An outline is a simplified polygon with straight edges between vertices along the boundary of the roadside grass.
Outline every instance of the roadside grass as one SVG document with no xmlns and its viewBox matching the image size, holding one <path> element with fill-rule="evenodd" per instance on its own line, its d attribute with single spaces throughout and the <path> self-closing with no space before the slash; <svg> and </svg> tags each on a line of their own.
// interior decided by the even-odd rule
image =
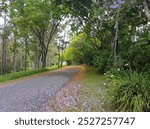
<svg viewBox="0 0 150 129">
<path fill-rule="evenodd" d="M 75 105 L 65 109 L 65 111 L 70 112 L 96 112 L 111 111 L 111 108 L 108 106 L 110 105 L 107 100 L 106 98 L 107 98 L 106 92 L 106 88 L 105 84 L 106 80 L 104 76 L 104 75 L 99 74 L 97 73 L 95 68 L 87 66 L 86 67 L 86 71 L 82 81 L 80 89 L 78 91 L 76 100 L 77 100 L 76 104 Z"/>
<path fill-rule="evenodd" d="M 4 75 L 0 76 L 0 82 L 5 82 L 11 80 L 13 80 L 28 76 L 40 73 L 48 71 L 57 69 L 59 67 L 55 65 L 53 66 L 42 69 L 36 70 L 31 70 L 23 71 L 19 72 L 11 73 Z"/>
</svg>

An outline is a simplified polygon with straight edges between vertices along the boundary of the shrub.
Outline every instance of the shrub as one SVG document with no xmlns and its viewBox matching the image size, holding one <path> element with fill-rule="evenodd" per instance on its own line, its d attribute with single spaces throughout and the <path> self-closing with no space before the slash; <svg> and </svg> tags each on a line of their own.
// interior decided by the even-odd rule
<svg viewBox="0 0 150 129">
<path fill-rule="evenodd" d="M 102 51 L 101 51 L 95 54 L 93 58 L 93 64 L 94 66 L 98 71 L 99 72 L 103 73 L 107 71 L 110 67 L 111 66 L 113 65 L 113 60 L 112 53 L 107 51 L 108 50 L 104 50 Z"/>
<path fill-rule="evenodd" d="M 117 110 L 118 111 L 132 111 L 137 112 L 146 111 L 150 111 L 150 83 L 149 79 L 147 75 L 140 74 L 136 72 L 128 71 L 114 71 L 114 70 L 112 71 L 107 73 L 107 77 L 109 78 L 110 82 L 108 88 L 108 92 L 110 96 L 110 100 Z"/>
<path fill-rule="evenodd" d="M 128 51 L 127 51 L 123 53 L 122 54 L 122 58 L 130 65 L 128 66 L 134 70 L 137 70 L 139 72 L 146 72 L 149 68 L 150 70 L 150 44 L 138 43 L 138 44 L 131 46 Z"/>
</svg>

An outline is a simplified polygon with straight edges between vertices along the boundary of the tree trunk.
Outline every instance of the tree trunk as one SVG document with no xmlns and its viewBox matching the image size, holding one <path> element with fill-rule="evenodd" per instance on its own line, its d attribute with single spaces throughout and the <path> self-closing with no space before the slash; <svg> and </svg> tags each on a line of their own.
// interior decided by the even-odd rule
<svg viewBox="0 0 150 129">
<path fill-rule="evenodd" d="M 58 67 L 60 67 L 60 42 L 58 48 L 57 46 L 58 52 Z"/>
<path fill-rule="evenodd" d="M 117 11 L 115 22 L 114 29 L 112 35 L 112 39 L 111 44 L 114 56 L 114 65 L 116 68 L 117 64 L 117 56 L 118 42 L 118 38 L 119 24 L 118 22 L 119 18 L 119 8 Z"/>
<path fill-rule="evenodd" d="M 6 72 L 6 68 L 7 67 L 6 64 L 7 66 L 6 62 L 7 64 L 6 59 L 6 45 L 7 47 L 6 42 L 6 37 L 7 39 L 6 33 L 6 29 L 5 31 L 6 27 L 6 16 L 5 14 L 4 21 L 4 27 L 2 39 L 2 62 L 1 75 L 5 74 Z"/>
<path fill-rule="evenodd" d="M 25 59 L 23 52 L 21 58 L 20 63 L 20 67 L 19 71 L 23 71 L 24 69 L 24 57 Z"/>
<path fill-rule="evenodd" d="M 43 53 L 42 54 L 42 68 L 45 68 L 46 66 L 46 65 L 47 61 L 46 63 L 47 59 L 46 61 L 47 56 L 47 52 Z"/>
<path fill-rule="evenodd" d="M 41 51 L 38 49 L 40 49 L 38 45 L 39 44 L 36 44 L 35 53 L 36 54 L 35 57 L 35 62 L 34 60 L 35 64 L 35 69 L 39 69 L 38 70 L 40 69 L 40 65 L 41 55 Z"/>
<path fill-rule="evenodd" d="M 150 10 L 148 5 L 148 1 L 147 0 L 143 0 L 143 4 L 145 12 L 146 17 L 149 22 L 150 20 Z"/>
<path fill-rule="evenodd" d="M 13 53 L 14 51 L 13 55 L 14 53 L 13 58 L 13 72 L 16 72 L 16 38 L 14 36 L 14 49 Z"/>
<path fill-rule="evenodd" d="M 41 54 L 38 52 L 37 64 L 37 68 L 40 69 L 40 62 Z"/>
<path fill-rule="evenodd" d="M 2 75 L 6 73 L 6 64 L 7 66 L 6 61 L 6 40 L 3 36 L 2 49 L 2 67 L 1 71 L 2 69 L 1 73 Z"/>
<path fill-rule="evenodd" d="M 25 38 L 25 55 L 24 64 L 25 62 L 24 67 L 24 71 L 26 71 L 27 67 L 27 53 L 28 45 L 27 38 Z"/>
</svg>

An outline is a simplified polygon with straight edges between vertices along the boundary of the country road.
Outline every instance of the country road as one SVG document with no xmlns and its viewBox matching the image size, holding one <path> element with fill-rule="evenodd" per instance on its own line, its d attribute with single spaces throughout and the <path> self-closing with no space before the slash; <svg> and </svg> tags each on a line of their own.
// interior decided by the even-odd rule
<svg viewBox="0 0 150 129">
<path fill-rule="evenodd" d="M 33 77 L 29 79 L 25 79 L 11 83 L 5 84 L 4 85 L 0 87 L 0 112 L 30 112 L 47 111 L 47 107 L 46 107 L 48 100 L 56 94 L 72 77 L 79 72 L 79 68 L 78 70 L 74 65 L 74 67 L 70 67 L 60 70 L 56 70 L 52 72 L 50 72 L 44 75 Z"/>
</svg>

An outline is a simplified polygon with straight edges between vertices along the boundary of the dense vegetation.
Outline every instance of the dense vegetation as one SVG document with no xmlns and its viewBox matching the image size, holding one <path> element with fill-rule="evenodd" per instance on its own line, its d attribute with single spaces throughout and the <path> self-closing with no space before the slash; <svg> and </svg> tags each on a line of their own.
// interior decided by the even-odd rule
<svg viewBox="0 0 150 129">
<path fill-rule="evenodd" d="M 91 65 L 95 67 L 98 72 L 102 73 L 106 76 L 108 80 L 107 84 L 109 99 L 117 111 L 150 111 L 150 81 L 149 83 L 150 72 L 150 20 L 148 15 L 150 10 L 150 3 L 146 0 L 142 1 L 138 0 L 135 1 L 133 0 L 126 2 L 123 0 L 117 0 L 113 2 L 97 1 L 91 4 L 87 2 L 84 7 L 85 10 L 78 10 L 75 8 L 83 7 L 83 1 L 75 4 L 79 5 L 73 7 L 73 15 L 79 20 L 82 27 L 82 31 L 77 32 L 71 39 L 70 46 L 66 50 L 65 55 L 66 61 L 78 64 L 83 63 Z"/>
<path fill-rule="evenodd" d="M 86 64 L 95 67 L 99 73 L 105 74 L 108 80 L 107 88 L 111 99 L 110 100 L 117 111 L 150 111 L 150 83 L 149 79 L 150 75 L 150 4 L 149 0 L 132 0 L 128 1 L 124 0 L 52 0 L 16 0 L 12 1 L 8 0 L 0 0 L 0 14 L 4 21 L 1 27 L 0 54 L 0 65 L 1 75 L 8 73 L 19 71 L 24 71 L 28 68 L 38 69 L 55 64 L 62 65 L 65 60 L 69 65 L 74 64 Z M 65 25 L 64 21 L 67 21 L 67 25 L 71 25 L 71 30 L 67 29 L 67 33 L 71 36 L 69 47 L 68 44 L 68 37 L 66 41 L 65 35 L 61 36 L 63 30 L 65 30 Z"/>
<path fill-rule="evenodd" d="M 58 65 L 60 63 L 59 58 L 60 52 L 65 46 L 67 41 L 62 40 L 62 37 L 58 34 L 63 28 L 61 23 L 64 19 L 65 15 L 63 11 L 64 9 L 59 6 L 56 2 L 45 1 L 41 0 L 17 0 L 13 1 L 7 0 L 0 0 L 0 19 L 1 23 L 0 28 L 0 67 L 1 75 L 8 73 L 21 71 L 25 71 L 29 68 L 35 69 L 39 69 L 56 64 Z M 59 42 L 56 41 L 59 40 Z"/>
</svg>

